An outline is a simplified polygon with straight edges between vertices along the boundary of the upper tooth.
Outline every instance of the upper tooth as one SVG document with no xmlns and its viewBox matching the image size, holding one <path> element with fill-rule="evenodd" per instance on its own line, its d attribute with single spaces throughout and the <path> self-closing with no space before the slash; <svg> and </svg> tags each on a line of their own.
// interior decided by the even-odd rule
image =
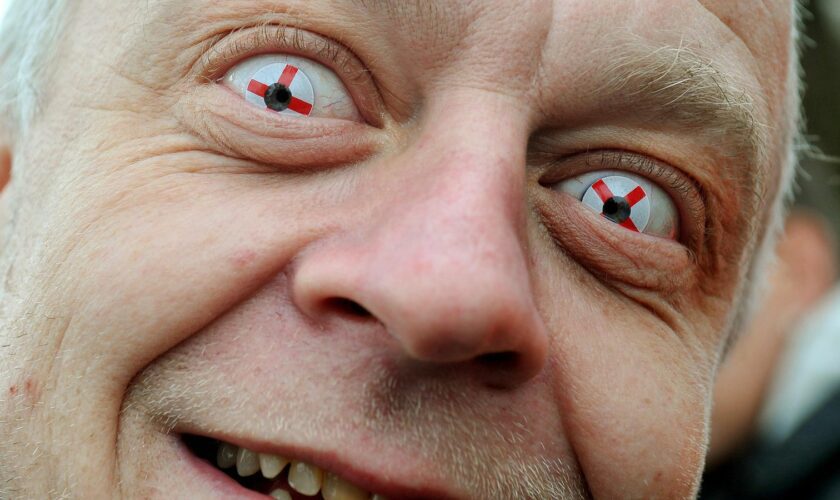
<svg viewBox="0 0 840 500">
<path fill-rule="evenodd" d="M 366 500 L 370 497 L 367 492 L 355 486 L 331 473 L 326 473 L 322 490 L 322 494 L 325 500 Z"/>
<path fill-rule="evenodd" d="M 264 477 L 269 479 L 273 479 L 278 476 L 283 469 L 289 462 L 289 460 L 275 455 L 259 454 L 259 462 L 260 468 Z"/>
<path fill-rule="evenodd" d="M 276 500 L 292 500 L 292 498 L 290 494 L 286 491 L 281 489 L 276 489 L 278 490 L 275 490 L 270 493 L 270 497 L 274 498 Z"/>
<path fill-rule="evenodd" d="M 295 490 L 304 495 L 313 496 L 317 494 L 320 490 L 324 473 L 318 468 L 305 463 L 294 461 L 292 464 L 288 476 L 289 485 Z"/>
<path fill-rule="evenodd" d="M 217 452 L 217 464 L 219 468 L 226 469 L 235 465 L 236 461 L 238 448 L 236 446 L 226 443 L 221 443 Z"/>
<path fill-rule="evenodd" d="M 240 448 L 236 458 L 236 462 L 237 472 L 239 476 L 244 477 L 250 476 L 261 470 L 257 453 L 244 448 Z"/>
</svg>

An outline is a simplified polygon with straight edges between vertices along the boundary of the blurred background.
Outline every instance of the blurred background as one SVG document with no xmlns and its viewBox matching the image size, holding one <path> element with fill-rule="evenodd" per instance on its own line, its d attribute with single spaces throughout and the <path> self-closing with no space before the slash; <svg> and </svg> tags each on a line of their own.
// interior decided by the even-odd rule
<svg viewBox="0 0 840 500">
<path fill-rule="evenodd" d="M 795 203 L 777 250 L 777 262 L 768 275 L 769 286 L 752 323 L 724 360 L 717 382 L 707 471 L 701 493 L 703 500 L 771 500 L 775 499 L 840 500 L 840 288 L 837 284 L 840 232 L 840 45 L 840 0 L 809 0 L 804 18 L 805 50 L 802 61 L 805 83 L 804 106 L 807 121 L 806 136 L 808 145 L 800 153 L 802 169 L 798 182 Z"/>
<path fill-rule="evenodd" d="M 840 232 L 840 55 L 840 0 L 811 0 L 806 3 L 804 68 L 806 89 L 804 96 L 808 145 L 801 150 L 802 171 L 798 181 L 795 204 L 778 249 L 778 260 L 768 279 L 769 287 L 752 325 L 732 349 L 722 367 L 716 390 L 708 468 L 700 498 L 717 500 L 784 499 L 840 500 L 840 288 L 837 284 Z M 0 0 L 0 19 L 9 2 Z"/>
</svg>

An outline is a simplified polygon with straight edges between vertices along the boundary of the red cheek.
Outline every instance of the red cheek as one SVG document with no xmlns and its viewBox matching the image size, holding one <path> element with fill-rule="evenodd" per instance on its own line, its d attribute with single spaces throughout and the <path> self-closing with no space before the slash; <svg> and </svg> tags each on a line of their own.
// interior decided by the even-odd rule
<svg viewBox="0 0 840 500">
<path fill-rule="evenodd" d="M 11 396 L 17 396 L 22 391 L 25 405 L 32 407 L 33 406 L 40 401 L 41 395 L 41 389 L 39 384 L 31 376 L 24 381 L 23 385 L 16 384 L 9 387 L 8 391 Z"/>
<path fill-rule="evenodd" d="M 24 386 L 24 389 L 27 399 L 30 403 L 34 403 L 40 400 L 40 387 L 31 377 L 26 379 Z"/>
</svg>

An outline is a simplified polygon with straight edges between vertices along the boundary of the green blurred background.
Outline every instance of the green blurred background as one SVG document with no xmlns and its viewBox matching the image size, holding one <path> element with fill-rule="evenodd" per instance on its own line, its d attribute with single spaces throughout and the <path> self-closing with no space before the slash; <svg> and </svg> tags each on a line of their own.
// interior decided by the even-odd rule
<svg viewBox="0 0 840 500">
<path fill-rule="evenodd" d="M 807 123 L 807 137 L 813 148 L 802 155 L 802 174 L 799 179 L 797 205 L 816 210 L 823 214 L 833 226 L 835 235 L 840 235 L 840 0 L 812 0 L 806 4 L 809 12 L 805 15 L 806 49 L 803 60 L 806 78 L 804 101 Z"/>
</svg>

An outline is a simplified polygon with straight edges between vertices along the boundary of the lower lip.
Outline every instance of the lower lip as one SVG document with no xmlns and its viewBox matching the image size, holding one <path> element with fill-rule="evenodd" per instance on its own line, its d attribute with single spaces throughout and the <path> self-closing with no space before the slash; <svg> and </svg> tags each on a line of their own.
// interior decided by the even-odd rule
<svg viewBox="0 0 840 500">
<path fill-rule="evenodd" d="M 203 477 L 205 483 L 209 485 L 223 497 L 244 500 L 266 500 L 267 496 L 254 492 L 243 487 L 229 477 L 220 470 L 211 464 L 195 456 L 183 443 L 177 436 L 173 436 L 179 453 L 184 461 L 190 465 L 195 470 L 197 474 Z"/>
</svg>

